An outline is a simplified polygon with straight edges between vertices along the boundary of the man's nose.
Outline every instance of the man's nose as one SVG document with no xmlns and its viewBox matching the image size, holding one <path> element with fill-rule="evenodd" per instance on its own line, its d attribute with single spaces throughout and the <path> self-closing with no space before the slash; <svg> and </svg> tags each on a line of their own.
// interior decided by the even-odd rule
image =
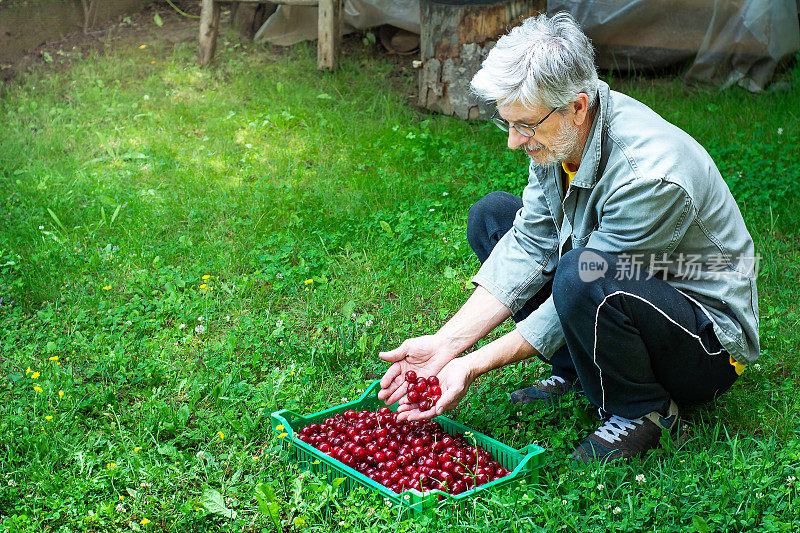
<svg viewBox="0 0 800 533">
<path fill-rule="evenodd" d="M 513 150 L 518 148 L 522 145 L 528 142 L 529 138 L 522 135 L 518 132 L 515 128 L 511 127 L 508 133 L 508 148 Z"/>
</svg>

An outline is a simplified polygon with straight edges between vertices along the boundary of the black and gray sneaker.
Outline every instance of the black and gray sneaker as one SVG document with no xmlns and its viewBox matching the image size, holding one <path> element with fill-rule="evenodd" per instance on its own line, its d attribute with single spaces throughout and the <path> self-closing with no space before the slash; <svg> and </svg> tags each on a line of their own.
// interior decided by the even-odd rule
<svg viewBox="0 0 800 533">
<path fill-rule="evenodd" d="M 570 391 L 575 390 L 580 390 L 580 386 L 577 380 L 573 381 L 568 381 L 561 377 L 556 375 L 551 375 L 548 379 L 535 382 L 533 386 L 528 388 L 520 389 L 510 393 L 510 399 L 513 404 L 526 404 L 533 401 L 542 400 L 549 401 Z"/>
<path fill-rule="evenodd" d="M 574 450 L 572 458 L 588 464 L 593 461 L 612 462 L 640 456 L 646 452 L 659 446 L 663 430 L 668 431 L 674 442 L 678 442 L 679 437 L 680 419 L 678 408 L 674 401 L 670 400 L 670 404 L 666 416 L 655 411 L 635 420 L 631 420 L 614 415 L 608 416 L 603 424 Z"/>
</svg>

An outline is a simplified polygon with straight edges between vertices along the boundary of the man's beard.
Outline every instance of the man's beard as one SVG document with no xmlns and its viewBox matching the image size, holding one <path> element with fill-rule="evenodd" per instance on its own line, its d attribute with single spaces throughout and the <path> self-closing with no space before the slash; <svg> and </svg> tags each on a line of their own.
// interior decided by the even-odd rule
<svg viewBox="0 0 800 533">
<path fill-rule="evenodd" d="M 546 147 L 537 141 L 532 139 L 522 146 L 523 150 L 527 149 L 532 150 L 542 149 L 542 152 L 538 154 L 536 159 L 528 155 L 535 166 L 543 167 L 563 162 L 576 157 L 579 146 L 579 130 L 570 126 L 567 121 L 560 123 L 559 128 L 551 143 L 550 149 Z"/>
</svg>

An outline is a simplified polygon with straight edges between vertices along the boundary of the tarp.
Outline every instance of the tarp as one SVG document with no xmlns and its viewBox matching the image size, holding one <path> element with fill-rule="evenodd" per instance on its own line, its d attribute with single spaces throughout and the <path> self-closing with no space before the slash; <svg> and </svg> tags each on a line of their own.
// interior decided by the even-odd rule
<svg viewBox="0 0 800 533">
<path fill-rule="evenodd" d="M 420 9 L 418 0 L 398 0 L 394 1 L 378 0 L 346 0 L 344 4 L 343 25 L 343 33 L 375 27 L 386 24 L 420 34 Z M 255 40 L 263 40 L 279 45 L 286 46 L 305 40 L 317 39 L 317 8 L 306 6 L 289 6 L 281 5 L 267 20 L 257 32 L 255 36 Z"/>
<path fill-rule="evenodd" d="M 800 49 L 799 0 L 547 0 L 547 12 L 568 11 L 573 15 L 596 47 L 598 68 L 623 70 L 664 67 L 687 61 L 693 62 L 685 77 L 688 83 L 705 82 L 724 88 L 737 84 L 752 91 L 762 90 L 768 83 L 777 65 Z M 420 34 L 420 15 L 419 0 L 346 0 L 344 6 L 344 33 L 387 24 Z M 300 41 L 315 39 L 317 35 L 317 7 L 281 5 L 256 33 L 256 38 L 280 45 L 290 45 Z"/>
<path fill-rule="evenodd" d="M 686 82 L 707 82 L 723 88 L 736 84 L 753 91 L 762 90 L 769 81 L 778 63 L 800 49 L 800 29 L 797 0 L 547 0 L 548 13 L 567 11 L 573 15 L 596 46 L 598 66 L 602 69 L 628 69 L 661 67 L 689 60 L 693 61 L 686 75 Z"/>
</svg>

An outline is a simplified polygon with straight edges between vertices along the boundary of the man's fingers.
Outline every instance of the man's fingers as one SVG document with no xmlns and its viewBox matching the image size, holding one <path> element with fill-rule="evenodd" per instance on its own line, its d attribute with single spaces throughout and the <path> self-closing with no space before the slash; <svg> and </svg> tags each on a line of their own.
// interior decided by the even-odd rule
<svg viewBox="0 0 800 533">
<path fill-rule="evenodd" d="M 440 415 L 446 411 L 453 409 L 456 405 L 450 405 L 454 403 L 457 405 L 458 402 L 456 400 L 457 392 L 450 390 L 445 390 L 435 405 L 432 410 L 435 410 L 436 416 Z"/>
<path fill-rule="evenodd" d="M 382 378 L 380 383 L 381 389 L 385 389 L 389 388 L 393 381 L 396 381 L 396 378 L 401 375 L 402 372 L 400 364 L 396 363 L 391 365 Z"/>
<path fill-rule="evenodd" d="M 385 402 L 387 405 L 391 405 L 399 400 L 404 397 L 407 391 L 407 384 L 405 381 L 403 376 L 398 376 L 400 377 L 394 381 L 398 383 L 398 379 L 401 380 L 396 390 L 395 389 Z"/>
</svg>

